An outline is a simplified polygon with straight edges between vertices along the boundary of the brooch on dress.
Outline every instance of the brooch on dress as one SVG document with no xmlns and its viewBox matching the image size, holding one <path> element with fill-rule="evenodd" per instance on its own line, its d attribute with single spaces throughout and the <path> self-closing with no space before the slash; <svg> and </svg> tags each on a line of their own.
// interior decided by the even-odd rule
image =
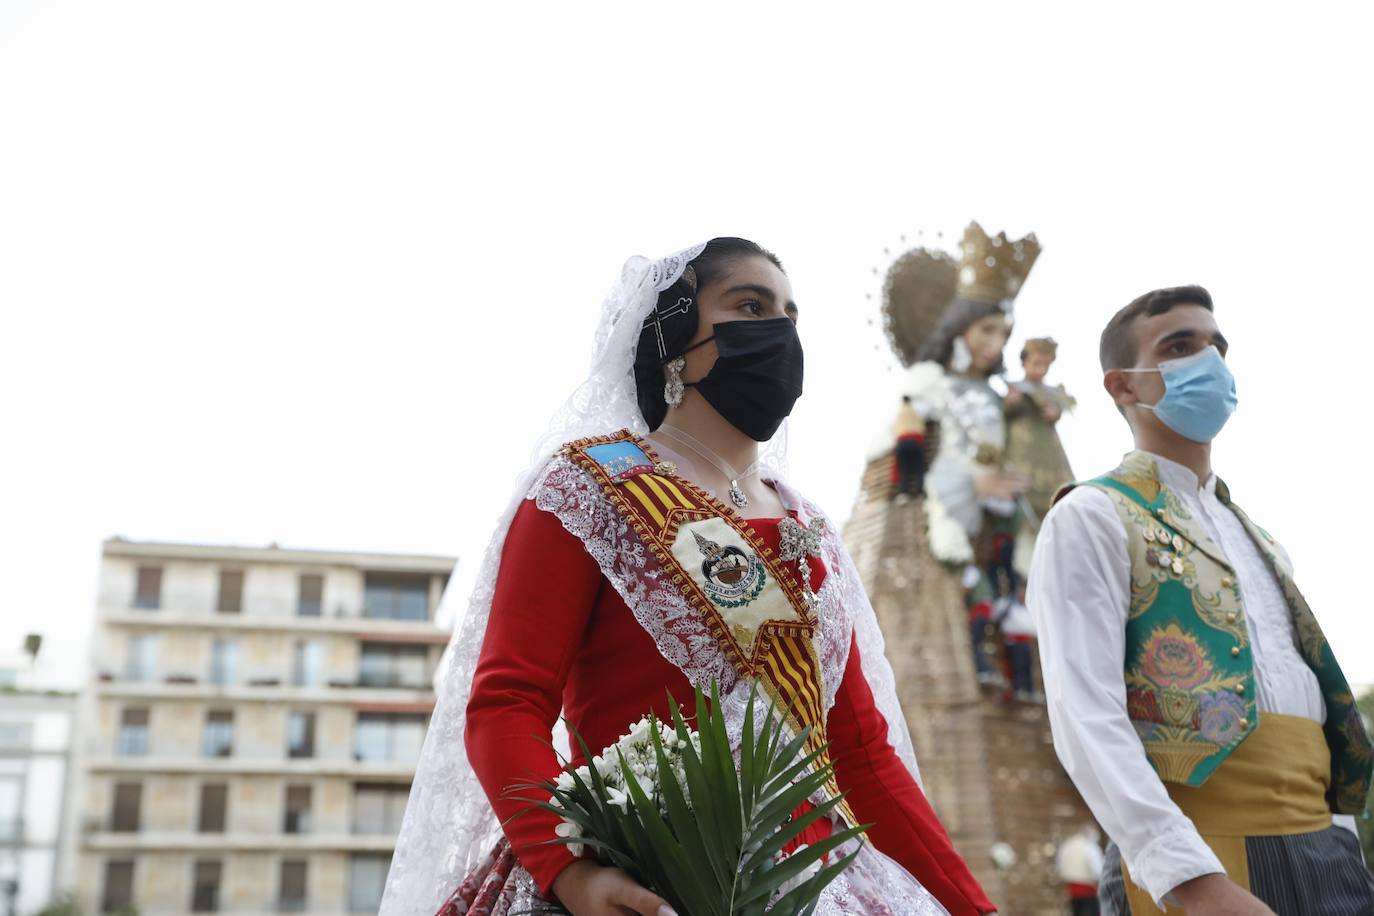
<svg viewBox="0 0 1374 916">
<path fill-rule="evenodd" d="M 807 611 L 813 611 L 818 601 L 817 596 L 812 589 L 810 563 L 806 558 L 810 556 L 821 557 L 821 544 L 826 531 L 826 522 L 824 517 L 816 517 L 809 526 L 804 526 L 791 517 L 785 517 L 779 522 L 780 544 L 780 556 L 783 561 L 788 562 L 795 560 L 799 561 L 799 568 Z"/>
</svg>

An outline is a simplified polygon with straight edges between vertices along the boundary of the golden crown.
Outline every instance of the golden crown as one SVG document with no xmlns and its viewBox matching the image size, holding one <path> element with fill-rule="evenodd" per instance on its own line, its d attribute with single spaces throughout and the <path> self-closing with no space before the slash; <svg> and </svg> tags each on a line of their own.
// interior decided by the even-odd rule
<svg viewBox="0 0 1374 916">
<path fill-rule="evenodd" d="M 1009 303 L 1018 293 L 1041 251 L 1041 246 L 1033 233 L 1019 240 L 1010 240 L 1004 231 L 990 237 L 976 221 L 966 228 L 960 247 L 960 264 L 956 293 L 960 297 L 986 302 Z"/>
<path fill-rule="evenodd" d="M 915 362 L 924 342 L 929 338 L 954 296 L 999 304 L 1009 314 L 1011 300 L 1019 290 L 1040 252 L 1040 246 L 1033 234 L 1018 241 L 1010 241 L 1004 232 L 990 238 L 976 221 L 966 228 L 960 247 L 958 259 L 943 251 L 922 247 L 909 250 L 898 257 L 888 269 L 883 290 L 883 314 L 886 334 L 903 365 L 908 366 Z"/>
</svg>

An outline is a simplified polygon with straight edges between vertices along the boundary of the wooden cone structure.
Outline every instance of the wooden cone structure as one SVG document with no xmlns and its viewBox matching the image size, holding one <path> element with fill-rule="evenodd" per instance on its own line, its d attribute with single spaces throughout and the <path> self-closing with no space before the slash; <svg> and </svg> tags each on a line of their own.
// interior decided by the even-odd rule
<svg viewBox="0 0 1374 916">
<path fill-rule="evenodd" d="M 925 791 L 957 847 L 1003 916 L 1048 916 L 1068 911 L 1067 893 L 1054 868 L 1058 845 L 1092 817 L 1056 759 L 1044 703 L 1009 702 L 1000 688 L 979 687 L 959 574 L 930 560 L 923 498 L 892 502 L 892 457 L 888 455 L 868 463 L 859 500 L 845 530 L 845 539 L 876 612 L 918 758 Z M 1002 842 L 1015 851 L 1015 864 L 997 866 L 992 848 Z M 1035 660 L 1035 683 L 1040 684 L 1038 656 Z"/>
</svg>

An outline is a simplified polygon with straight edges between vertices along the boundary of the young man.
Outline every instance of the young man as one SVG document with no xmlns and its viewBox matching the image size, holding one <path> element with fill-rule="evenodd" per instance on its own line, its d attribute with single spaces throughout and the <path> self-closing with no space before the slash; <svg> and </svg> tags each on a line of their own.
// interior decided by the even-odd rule
<svg viewBox="0 0 1374 916">
<path fill-rule="evenodd" d="M 1364 866 L 1351 822 L 1333 825 L 1332 813 L 1358 814 L 1366 803 L 1374 754 L 1346 680 L 1293 578 L 1286 552 L 1240 510 L 1210 467 L 1211 442 L 1236 406 L 1235 385 L 1224 360 L 1227 349 L 1206 290 L 1196 286 L 1153 291 L 1116 313 L 1102 334 L 1100 352 L 1105 388 L 1130 425 L 1136 445 L 1114 472 L 1062 491 L 1040 532 L 1029 578 L 1028 600 L 1036 622 L 1057 755 L 1112 841 L 1099 894 L 1105 914 L 1187 913 L 1191 916 L 1279 914 L 1374 914 L 1374 884 Z"/>
</svg>

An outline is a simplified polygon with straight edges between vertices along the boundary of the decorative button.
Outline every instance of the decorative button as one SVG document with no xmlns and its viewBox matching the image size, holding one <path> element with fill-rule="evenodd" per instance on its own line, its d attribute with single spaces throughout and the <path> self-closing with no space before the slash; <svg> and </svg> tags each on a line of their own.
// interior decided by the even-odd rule
<svg viewBox="0 0 1374 916">
<path fill-rule="evenodd" d="M 1160 517 L 1163 517 L 1165 513 L 1165 507 L 1161 506 L 1154 509 L 1155 514 Z"/>
<path fill-rule="evenodd" d="M 1237 615 L 1236 612 L 1227 612 L 1226 618 L 1228 623 L 1235 623 L 1237 619 Z"/>
<path fill-rule="evenodd" d="M 1220 581 L 1221 586 L 1224 588 L 1228 588 L 1232 586 L 1232 579 L 1229 577 L 1223 577 Z"/>
<path fill-rule="evenodd" d="M 1244 695 L 1245 691 L 1245 686 L 1243 682 L 1239 683 L 1235 686 L 1235 693 L 1238 695 Z"/>
<path fill-rule="evenodd" d="M 1239 727 L 1244 730 L 1249 728 L 1249 723 L 1247 718 L 1241 718 L 1238 722 Z"/>
<path fill-rule="evenodd" d="M 1239 646 L 1234 646 L 1231 650 L 1232 657 L 1237 657 L 1241 654 L 1241 650 Z"/>
</svg>

